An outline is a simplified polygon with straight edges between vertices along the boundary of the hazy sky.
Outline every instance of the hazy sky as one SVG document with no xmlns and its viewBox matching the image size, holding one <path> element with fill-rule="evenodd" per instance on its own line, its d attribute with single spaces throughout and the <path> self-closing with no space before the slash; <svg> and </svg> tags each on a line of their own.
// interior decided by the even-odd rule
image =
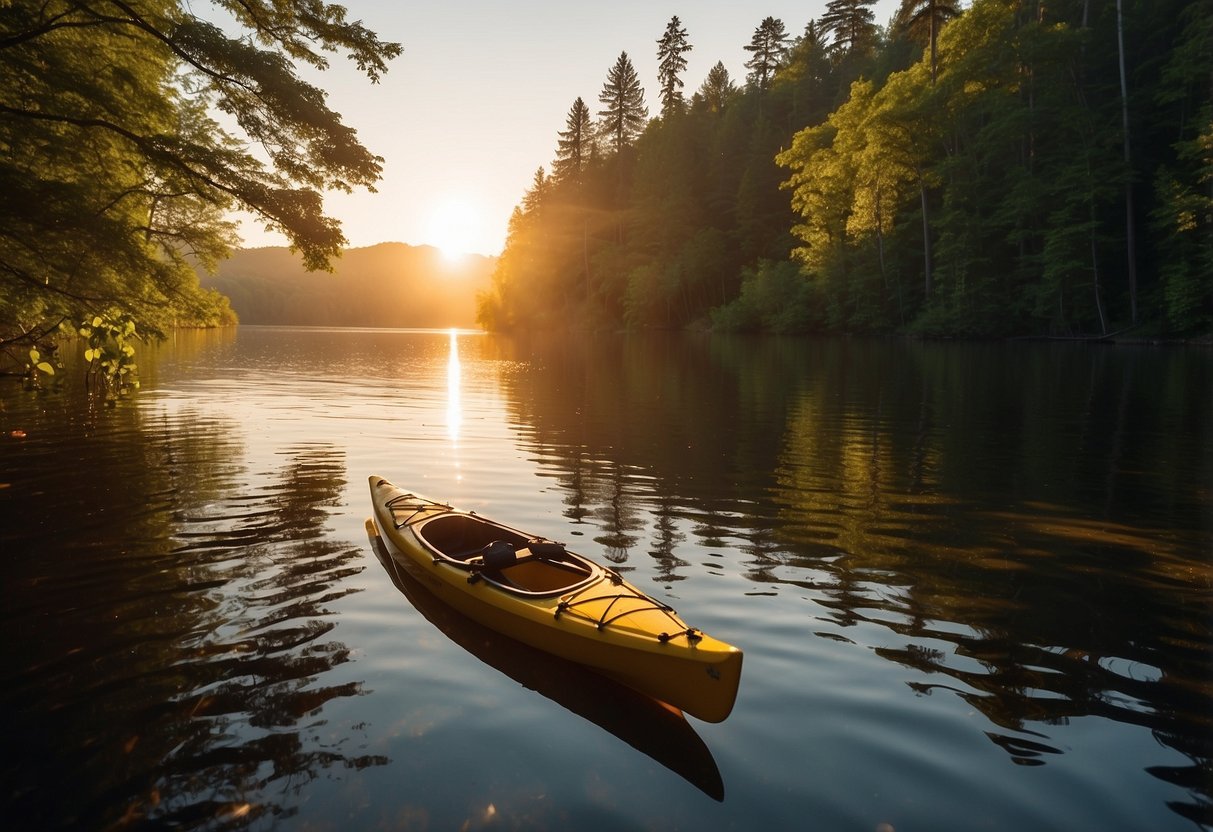
<svg viewBox="0 0 1213 832">
<path fill-rule="evenodd" d="M 792 37 L 800 35 L 809 20 L 820 17 L 827 0 L 767 0 L 760 4 L 714 0 L 685 0 L 682 4 L 639 0 L 616 0 L 591 4 L 550 0 L 448 0 L 444 2 L 382 3 L 369 0 L 345 0 L 350 20 L 360 19 L 384 39 L 403 43 L 404 52 L 376 87 L 338 57 L 329 71 L 309 77 L 329 92 L 329 102 L 372 152 L 385 158 L 384 175 L 376 194 L 328 195 L 326 209 L 341 220 L 351 247 L 390 241 L 439 244 L 486 254 L 500 254 L 510 214 L 541 165 L 548 169 L 574 98 L 583 97 L 595 117 L 607 72 L 623 50 L 627 52 L 640 77 L 651 117 L 659 112 L 656 45 L 672 15 L 678 14 L 692 46 L 683 80 L 689 98 L 715 63 L 722 60 L 736 83 L 745 82 L 745 46 L 764 17 L 779 17 Z M 281 240 L 247 221 L 240 230 L 247 246 L 281 244 Z M 875 7 L 877 24 L 886 25 L 900 0 L 880 0 Z"/>
</svg>

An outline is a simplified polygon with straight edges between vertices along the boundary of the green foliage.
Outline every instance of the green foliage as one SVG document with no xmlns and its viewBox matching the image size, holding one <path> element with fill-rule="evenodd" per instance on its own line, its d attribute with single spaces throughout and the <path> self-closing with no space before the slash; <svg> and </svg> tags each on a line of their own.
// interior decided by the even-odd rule
<svg viewBox="0 0 1213 832">
<path fill-rule="evenodd" d="M 1029 5 L 1016 0 L 975 0 L 967 9 L 946 0 L 907 0 L 887 42 L 879 38 L 868 0 L 834 0 L 787 50 L 754 48 L 751 83 L 739 91 L 718 62 L 685 107 L 665 111 L 620 152 L 597 156 L 527 193 L 482 311 L 492 327 L 537 323 L 616 328 L 695 326 L 706 320 L 728 329 L 897 331 L 946 336 L 1040 335 L 1105 337 L 1130 327 L 1135 301 L 1158 330 L 1187 335 L 1207 333 L 1213 324 L 1213 105 L 1211 99 L 1213 0 L 1122 3 L 1132 155 L 1125 158 L 1116 6 L 1075 0 Z M 555 169 L 569 170 L 569 130 L 562 132 Z M 768 18 L 758 31 L 780 29 Z"/>
<path fill-rule="evenodd" d="M 324 215 L 320 190 L 373 186 L 382 165 L 326 105 L 324 93 L 295 75 L 294 61 L 325 68 L 323 52 L 344 51 L 374 82 L 400 49 L 346 19 L 344 8 L 317 2 L 273 2 L 269 0 L 217 0 L 215 6 L 231 15 L 224 28 L 193 16 L 187 4 L 165 0 L 90 3 L 18 0 L 0 5 L 0 267 L 0 346 L 23 345 L 43 350 L 62 322 L 94 319 L 136 321 L 139 331 L 153 336 L 176 325 L 218 324 L 232 319 L 219 295 L 199 289 L 195 265 L 212 268 L 236 240 L 226 212 L 242 207 L 286 234 L 310 268 L 324 268 L 345 242 L 337 223 Z"/>
<path fill-rule="evenodd" d="M 824 322 L 820 304 L 820 296 L 794 263 L 763 261 L 753 268 L 745 271 L 739 297 L 730 303 L 713 310 L 711 318 L 713 327 L 722 331 L 764 331 L 782 334 L 799 334 L 821 329 Z"/>
<path fill-rule="evenodd" d="M 84 358 L 88 365 L 87 378 L 91 388 L 110 399 L 127 394 L 139 387 L 134 343 L 139 340 L 136 323 L 131 318 L 115 319 L 96 315 L 79 325 L 78 334 L 85 343 Z"/>
<path fill-rule="evenodd" d="M 894 21 L 894 27 L 898 33 L 917 43 L 925 46 L 929 53 L 932 79 L 937 76 L 937 49 L 938 35 L 943 25 L 961 14 L 961 8 L 958 0 L 903 0 Z"/>
<path fill-rule="evenodd" d="M 1213 76 L 1213 52 L 1208 48 L 1213 36 L 1213 2 L 1203 0 L 1187 6 L 1179 16 L 1180 34 L 1177 46 L 1163 68 L 1155 99 L 1158 105 L 1192 115 L 1185 119 L 1178 141 L 1173 143 L 1174 158 L 1157 168 L 1153 189 L 1158 197 L 1149 217 L 1152 237 L 1160 241 L 1159 276 L 1162 286 L 1162 306 L 1168 330 L 1179 334 L 1195 334 L 1213 330 L 1213 101 L 1199 93 Z"/>
</svg>

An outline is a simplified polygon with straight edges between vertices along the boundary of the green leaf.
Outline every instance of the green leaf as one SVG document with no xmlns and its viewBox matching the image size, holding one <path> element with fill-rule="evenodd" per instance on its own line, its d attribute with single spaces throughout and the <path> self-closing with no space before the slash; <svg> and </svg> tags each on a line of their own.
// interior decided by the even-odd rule
<svg viewBox="0 0 1213 832">
<path fill-rule="evenodd" d="M 92 348 L 88 348 L 84 354 L 85 360 L 90 362 L 94 360 L 97 356 L 99 352 L 98 350 Z"/>
<path fill-rule="evenodd" d="M 40 359 L 40 352 L 36 349 L 31 348 L 29 351 L 29 356 L 31 364 L 37 364 Z"/>
<path fill-rule="evenodd" d="M 104 320 L 99 316 L 95 316 L 92 320 L 92 327 L 96 328 L 101 326 Z"/>
<path fill-rule="evenodd" d="M 49 375 L 55 375 L 55 370 L 53 366 L 47 362 L 40 362 L 36 365 L 37 369 Z"/>
</svg>

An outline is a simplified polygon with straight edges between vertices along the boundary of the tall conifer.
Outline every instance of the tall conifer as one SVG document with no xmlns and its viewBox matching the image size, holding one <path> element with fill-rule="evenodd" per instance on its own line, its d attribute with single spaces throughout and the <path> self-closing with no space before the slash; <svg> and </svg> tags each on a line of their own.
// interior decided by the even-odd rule
<svg viewBox="0 0 1213 832">
<path fill-rule="evenodd" d="M 682 26 L 678 16 L 673 16 L 667 25 L 664 35 L 658 42 L 658 61 L 660 92 L 663 118 L 684 107 L 684 99 L 682 91 L 684 84 L 680 76 L 688 64 L 683 54 L 693 49 L 687 40 L 687 32 Z"/>
<path fill-rule="evenodd" d="M 929 49 L 932 82 L 937 78 L 937 48 L 938 34 L 944 23 L 960 15 L 961 9 L 958 0 L 903 0 L 894 22 L 895 27 L 906 33 L 914 40 L 925 43 Z"/>
<path fill-rule="evenodd" d="M 750 44 L 743 48 L 753 55 L 744 65 L 751 70 L 746 79 L 761 91 L 765 91 L 774 75 L 786 58 L 789 42 L 785 27 L 782 20 L 767 16 L 756 29 Z"/>
<path fill-rule="evenodd" d="M 832 42 L 836 57 L 842 59 L 870 51 L 875 45 L 877 29 L 871 7 L 877 0 L 830 0 L 820 21 L 823 34 L 834 37 Z"/>
<path fill-rule="evenodd" d="M 620 153 L 634 141 L 644 128 L 648 114 L 644 98 L 644 91 L 639 82 L 638 76 L 625 50 L 608 72 L 607 80 L 598 99 L 605 109 L 599 111 L 601 129 L 604 136 L 616 153 Z"/>
<path fill-rule="evenodd" d="M 590 112 L 582 98 L 578 97 L 573 103 L 566 120 L 566 129 L 559 132 L 557 154 L 553 164 L 553 175 L 556 180 L 580 182 L 586 167 L 593 155 L 595 136 Z"/>
<path fill-rule="evenodd" d="M 711 69 L 696 94 L 696 98 L 703 101 L 711 112 L 721 112 L 737 89 L 731 78 L 727 69 L 722 62 L 718 61 L 716 65 Z"/>
</svg>

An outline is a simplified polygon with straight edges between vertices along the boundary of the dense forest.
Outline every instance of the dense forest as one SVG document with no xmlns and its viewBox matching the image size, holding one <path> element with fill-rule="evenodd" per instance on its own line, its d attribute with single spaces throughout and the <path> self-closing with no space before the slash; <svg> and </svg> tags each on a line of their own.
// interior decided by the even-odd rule
<svg viewBox="0 0 1213 832">
<path fill-rule="evenodd" d="M 572 103 L 549 170 L 541 168 L 511 219 L 507 244 L 478 310 L 483 326 L 503 330 L 534 326 L 711 328 L 781 332 L 898 332 L 948 336 L 1208 335 L 1213 323 L 1213 0 L 1020 0 L 906 0 L 887 28 L 875 24 L 870 0 L 834 0 L 794 38 L 781 20 L 768 17 L 752 33 L 746 79 L 734 80 L 719 62 L 688 99 L 682 74 L 694 39 L 674 16 L 657 43 L 659 113 L 650 119 L 644 89 L 626 52 L 608 70 L 596 119 L 582 97 Z"/>
<path fill-rule="evenodd" d="M 334 273 L 307 271 L 297 256 L 284 247 L 244 249 L 220 263 L 216 275 L 201 275 L 201 285 L 227 297 L 242 323 L 284 325 L 472 328 L 476 326 L 475 296 L 487 287 L 494 260 L 474 254 L 450 262 L 432 247 L 414 247 L 399 243 L 383 243 L 372 247 L 347 249 L 334 264 Z"/>
</svg>

